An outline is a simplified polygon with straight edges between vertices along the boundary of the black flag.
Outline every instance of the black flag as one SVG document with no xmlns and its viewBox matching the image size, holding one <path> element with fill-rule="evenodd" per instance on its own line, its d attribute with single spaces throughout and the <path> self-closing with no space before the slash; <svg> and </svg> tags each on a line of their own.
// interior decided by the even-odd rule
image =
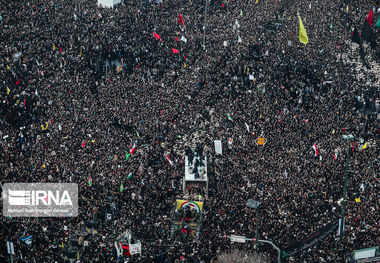
<svg viewBox="0 0 380 263">
<path fill-rule="evenodd" d="M 361 35 L 362 39 L 370 43 L 372 49 L 375 49 L 376 44 L 375 43 L 375 37 L 373 29 L 370 26 L 367 20 L 365 18 L 362 30 L 362 34 Z"/>
<path fill-rule="evenodd" d="M 359 42 L 361 42 L 359 33 L 358 32 L 356 27 L 355 27 L 353 32 L 352 41 L 359 44 L 360 45 L 361 43 Z"/>
</svg>

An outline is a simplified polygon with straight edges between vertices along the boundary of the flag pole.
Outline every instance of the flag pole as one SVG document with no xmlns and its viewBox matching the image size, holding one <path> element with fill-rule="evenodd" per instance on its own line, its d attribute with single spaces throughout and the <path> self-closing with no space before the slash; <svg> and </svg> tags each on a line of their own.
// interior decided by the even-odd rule
<svg viewBox="0 0 380 263">
<path fill-rule="evenodd" d="M 203 50 L 205 50 L 205 36 L 206 30 L 207 14 L 207 8 L 208 0 L 205 0 L 205 16 L 204 25 L 203 30 L 204 28 L 203 37 Z"/>
</svg>

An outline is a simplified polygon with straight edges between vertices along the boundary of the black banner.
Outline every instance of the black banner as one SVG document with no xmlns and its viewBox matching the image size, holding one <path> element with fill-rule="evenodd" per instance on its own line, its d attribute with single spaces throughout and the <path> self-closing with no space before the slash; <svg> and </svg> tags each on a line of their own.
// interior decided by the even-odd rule
<svg viewBox="0 0 380 263">
<path fill-rule="evenodd" d="M 295 254 L 300 251 L 306 249 L 314 244 L 324 238 L 334 230 L 338 228 L 339 223 L 339 219 L 334 221 L 321 228 L 316 232 L 312 234 L 306 238 L 300 241 L 297 241 L 293 243 L 283 250 L 281 254 L 281 258 L 284 259 Z"/>
</svg>

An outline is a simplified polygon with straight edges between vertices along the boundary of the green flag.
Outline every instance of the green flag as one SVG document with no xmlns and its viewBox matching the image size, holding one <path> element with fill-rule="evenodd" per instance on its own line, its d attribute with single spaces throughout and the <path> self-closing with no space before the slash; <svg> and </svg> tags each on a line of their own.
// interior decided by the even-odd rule
<svg viewBox="0 0 380 263">
<path fill-rule="evenodd" d="M 129 173 L 127 177 L 128 179 L 132 178 L 132 173 L 133 172 Z"/>
<path fill-rule="evenodd" d="M 90 175 L 88 181 L 89 186 L 92 186 L 92 179 Z"/>
<path fill-rule="evenodd" d="M 230 114 L 226 114 L 229 120 L 233 121 L 233 120 Z"/>
<path fill-rule="evenodd" d="M 125 158 L 126 156 L 126 160 L 127 162 L 131 154 L 129 153 L 127 154 L 126 154 Z"/>
<path fill-rule="evenodd" d="M 377 21 L 376 26 L 376 27 L 380 28 L 380 15 Z"/>
<path fill-rule="evenodd" d="M 241 18 L 243 16 L 243 12 L 244 11 L 240 10 L 240 14 Z"/>
<path fill-rule="evenodd" d="M 123 182 L 122 184 L 121 182 L 120 188 L 120 192 L 123 192 L 124 190 Z"/>
</svg>

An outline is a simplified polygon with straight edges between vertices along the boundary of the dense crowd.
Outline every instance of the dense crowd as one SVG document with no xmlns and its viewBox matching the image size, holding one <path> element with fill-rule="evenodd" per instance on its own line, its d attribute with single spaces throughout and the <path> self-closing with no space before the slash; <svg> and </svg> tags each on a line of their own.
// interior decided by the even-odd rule
<svg viewBox="0 0 380 263">
<path fill-rule="evenodd" d="M 87 246 L 81 262 L 116 262 L 113 243 L 116 237 L 128 228 L 142 244 L 142 255 L 133 257 L 134 262 L 209 262 L 220 253 L 235 248 L 252 252 L 255 243 L 233 244 L 224 236 L 232 234 L 254 237 L 258 221 L 260 238 L 271 240 L 283 250 L 340 218 L 346 160 L 350 154 L 343 250 L 335 230 L 311 246 L 283 259 L 292 262 L 345 262 L 354 250 L 379 245 L 379 117 L 380 57 L 378 44 L 373 48 L 364 42 L 361 48 L 351 41 L 353 28 L 361 30 L 363 22 L 373 7 L 373 29 L 378 43 L 380 29 L 375 26 L 379 13 L 379 1 L 319 1 L 313 0 L 209 1 L 205 20 L 205 1 L 198 0 L 153 2 L 143 1 L 128 1 L 114 9 L 99 8 L 94 0 L 1 1 L 0 96 L 0 182 L 79 183 L 79 216 L 71 218 L 0 218 L 1 260 L 8 260 L 5 242 L 9 239 L 14 242 L 17 262 L 64 262 L 61 244 L 67 238 L 79 238 L 78 229 L 84 229 L 95 219 L 102 219 L 96 234 L 86 235 Z M 183 156 L 192 147 L 208 157 L 209 186 L 199 239 L 194 241 L 170 238 L 175 198 L 183 197 Z M 298 12 L 303 20 L 310 42 L 306 45 L 298 42 Z M 261 244 L 258 250 L 271 261 L 276 260 L 276 250 Z M 255 210 L 245 205 L 249 198 L 261 202 L 259 222 Z M 34 237 L 29 247 L 17 238 L 27 232 Z M 222 140 L 223 156 L 215 154 L 213 140 Z M 264 146 L 257 146 L 254 140 L 261 135 L 268 141 Z M 137 151 L 126 160 L 126 155 L 134 143 Z M 341 136 L 350 134 L 355 138 L 349 142 Z M 112 213 L 112 220 L 103 220 L 105 213 Z M 312 145 L 317 147 L 319 153 L 316 157 Z M 180 13 L 184 23 L 178 23 Z"/>
</svg>

